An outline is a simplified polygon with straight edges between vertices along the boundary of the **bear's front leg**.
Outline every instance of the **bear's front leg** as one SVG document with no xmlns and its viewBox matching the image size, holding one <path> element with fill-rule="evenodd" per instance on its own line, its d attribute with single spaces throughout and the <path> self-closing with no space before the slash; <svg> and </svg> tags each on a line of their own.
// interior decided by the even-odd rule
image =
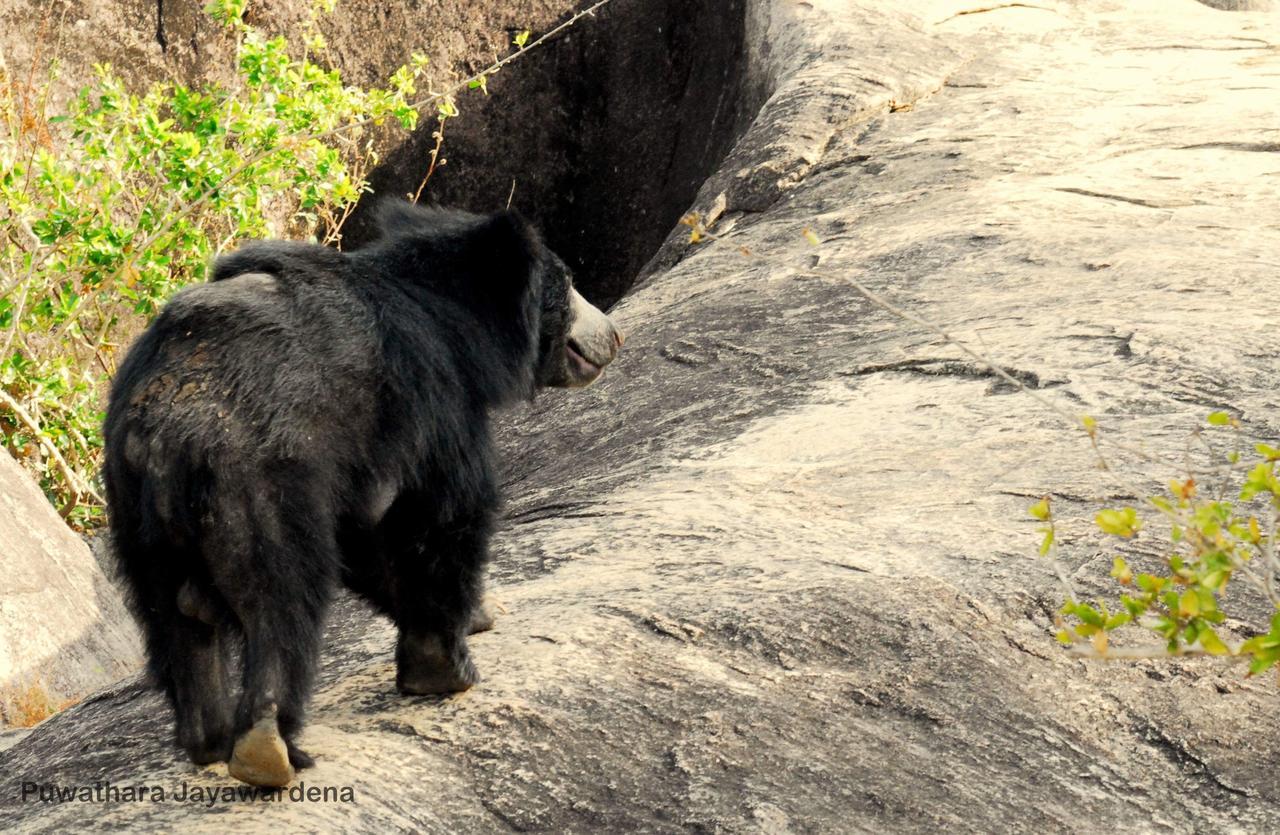
<svg viewBox="0 0 1280 835">
<path fill-rule="evenodd" d="M 413 695 L 447 694 L 467 690 L 479 681 L 479 675 L 471 658 L 464 639 L 460 635 L 448 638 L 437 632 L 426 632 L 401 628 L 397 646 L 397 688 L 403 693 Z"/>
<path fill-rule="evenodd" d="M 493 513 L 485 508 L 472 513 L 457 515 L 445 522 L 432 523 L 414 536 L 410 547 L 399 549 L 394 558 L 396 619 L 400 632 L 397 644 L 397 688 L 405 693 L 416 695 L 453 693 L 467 690 L 480 680 L 465 640 L 479 619 L 483 624 L 482 575 L 485 566 Z"/>
</svg>

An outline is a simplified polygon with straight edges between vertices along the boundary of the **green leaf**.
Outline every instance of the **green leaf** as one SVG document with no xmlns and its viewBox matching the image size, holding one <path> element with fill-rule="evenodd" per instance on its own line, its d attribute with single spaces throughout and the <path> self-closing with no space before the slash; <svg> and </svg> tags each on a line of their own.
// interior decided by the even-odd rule
<svg viewBox="0 0 1280 835">
<path fill-rule="evenodd" d="M 1078 603 L 1073 606 L 1072 613 L 1085 624 L 1096 627 L 1102 627 L 1104 623 L 1104 618 L 1094 607 L 1087 604 Z"/>
<path fill-rule="evenodd" d="M 1266 649 L 1255 652 L 1249 667 L 1248 675 L 1252 676 L 1263 672 L 1280 660 L 1280 648 L 1274 649 Z"/>
<path fill-rule="evenodd" d="M 1280 482 L 1276 478 L 1274 472 L 1274 462 L 1268 461 L 1257 464 L 1247 475 L 1240 494 L 1241 500 L 1248 500 L 1260 494 L 1265 493 L 1275 496 L 1280 493 Z"/>
<path fill-rule="evenodd" d="M 1207 420 L 1210 425 L 1219 426 L 1229 425 L 1231 418 L 1230 414 L 1224 411 L 1216 411 L 1209 414 Z"/>
<path fill-rule="evenodd" d="M 525 29 L 515 35 L 512 42 L 520 49 L 524 49 L 527 44 L 531 34 L 531 30 Z"/>
<path fill-rule="evenodd" d="M 1132 537 L 1141 527 L 1141 521 L 1133 508 L 1129 507 L 1121 510 L 1107 509 L 1098 513 L 1095 519 L 1097 526 L 1106 533 L 1126 538 Z"/>
<path fill-rule="evenodd" d="M 1030 507 L 1028 511 L 1031 516 L 1041 521 L 1047 521 L 1050 515 L 1049 497 L 1045 497 Z"/>
<path fill-rule="evenodd" d="M 1145 613 L 1149 606 L 1148 602 L 1126 595 L 1121 595 L 1121 601 L 1131 618 L 1135 618 L 1140 616 Z"/>
<path fill-rule="evenodd" d="M 1149 619 L 1144 619 L 1142 625 L 1165 638 L 1171 640 L 1175 639 L 1178 631 L 1178 623 L 1169 617 L 1163 616 L 1159 616 Z"/>
<path fill-rule="evenodd" d="M 1215 570 L 1205 574 L 1200 581 L 1205 588 L 1215 591 L 1220 590 L 1230 576 L 1230 572 L 1225 570 Z"/>
<path fill-rule="evenodd" d="M 1177 609 L 1180 616 L 1185 617 L 1192 617 L 1200 614 L 1201 608 L 1201 602 L 1199 596 L 1192 590 L 1188 590 L 1179 597 Z"/>
<path fill-rule="evenodd" d="M 1231 651 L 1211 627 L 1205 625 L 1200 628 L 1198 637 L 1200 645 L 1209 653 L 1213 655 L 1230 655 Z"/>
<path fill-rule="evenodd" d="M 1103 626 L 1105 630 L 1110 631 L 1115 629 L 1130 622 L 1132 618 L 1130 614 L 1126 612 L 1122 612 L 1111 616 L 1105 622 Z"/>
<path fill-rule="evenodd" d="M 1269 461 L 1274 461 L 1280 459 L 1280 450 L 1265 443 L 1259 443 L 1255 445 L 1255 450 Z"/>
<path fill-rule="evenodd" d="M 1240 647 L 1240 654 L 1251 654 L 1262 649 L 1261 642 L 1263 636 L 1256 636 L 1243 642 Z"/>
</svg>

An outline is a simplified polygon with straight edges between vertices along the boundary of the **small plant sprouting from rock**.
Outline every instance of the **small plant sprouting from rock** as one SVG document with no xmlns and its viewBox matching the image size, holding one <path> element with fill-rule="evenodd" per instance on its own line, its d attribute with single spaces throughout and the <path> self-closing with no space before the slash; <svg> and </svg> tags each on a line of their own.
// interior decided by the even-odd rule
<svg viewBox="0 0 1280 835">
<path fill-rule="evenodd" d="M 1123 556 L 1115 556 L 1111 576 L 1121 589 L 1112 604 L 1082 601 L 1057 564 L 1056 523 L 1048 496 L 1030 507 L 1029 514 L 1042 522 L 1040 554 L 1054 560 L 1066 587 L 1066 600 L 1057 618 L 1057 640 L 1086 655 L 1103 658 L 1198 654 L 1233 657 L 1249 662 L 1249 675 L 1261 674 L 1280 661 L 1280 564 L 1276 552 L 1277 519 L 1280 514 L 1280 479 L 1275 471 L 1280 449 L 1259 442 L 1255 447 L 1256 458 L 1243 456 L 1239 449 L 1239 421 L 1223 411 L 1208 415 L 1210 430 L 1233 429 L 1231 449 L 1211 472 L 1219 483 L 1208 489 L 1192 473 L 1170 481 L 1164 494 L 1145 497 L 1143 513 L 1133 507 L 1107 508 L 1098 512 L 1093 521 L 1102 532 L 1122 540 L 1132 540 L 1143 531 L 1159 529 L 1161 562 L 1150 571 L 1137 571 Z M 1275 608 L 1267 631 L 1241 642 L 1233 642 L 1218 633 L 1227 616 L 1220 606 L 1232 581 L 1252 583 Z M 1145 630 L 1160 639 L 1155 645 L 1114 647 L 1110 636 L 1123 629 Z M 1192 437 L 1210 453 L 1215 451 L 1199 430 Z"/>
</svg>

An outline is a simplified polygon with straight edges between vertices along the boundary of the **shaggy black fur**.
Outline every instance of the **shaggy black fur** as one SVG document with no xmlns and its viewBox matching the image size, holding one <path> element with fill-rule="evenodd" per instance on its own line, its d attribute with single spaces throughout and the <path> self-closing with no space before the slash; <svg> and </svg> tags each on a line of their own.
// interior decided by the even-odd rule
<svg viewBox="0 0 1280 835">
<path fill-rule="evenodd" d="M 464 690 L 478 679 L 464 640 L 481 592 L 481 574 L 498 503 L 488 415 L 491 409 L 531 395 L 536 386 L 563 383 L 570 285 L 568 270 L 512 212 L 486 217 L 397 203 L 384 210 L 381 242 L 351 254 L 303 243 L 257 242 L 216 261 L 210 283 L 179 292 L 133 347 L 115 379 L 107 415 L 105 477 L 115 547 L 133 610 L 144 628 L 151 670 L 176 709 L 178 741 L 198 763 L 227 759 L 236 738 L 274 710 L 294 768 L 311 764 L 295 743 L 312 683 L 326 607 L 338 581 L 365 597 L 400 626 L 398 684 L 410 693 Z M 238 640 L 243 648 L 242 692 L 234 709 L 228 650 Z"/>
</svg>

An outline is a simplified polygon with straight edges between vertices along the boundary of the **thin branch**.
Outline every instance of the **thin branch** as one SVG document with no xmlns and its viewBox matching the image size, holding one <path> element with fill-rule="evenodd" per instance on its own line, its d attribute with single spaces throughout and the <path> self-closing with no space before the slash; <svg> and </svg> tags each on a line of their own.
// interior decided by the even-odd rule
<svg viewBox="0 0 1280 835">
<path fill-rule="evenodd" d="M 425 187 L 437 168 L 439 158 L 444 138 L 444 125 L 448 118 L 441 115 L 438 119 L 438 129 L 432 134 L 435 141 L 434 146 L 430 153 L 430 162 L 427 170 L 412 198 L 412 203 L 417 204 Z"/>
<path fill-rule="evenodd" d="M 1276 586 L 1276 574 L 1280 572 L 1280 568 L 1275 551 L 1275 540 L 1277 529 L 1277 510 L 1275 500 L 1269 502 L 1269 514 L 1268 529 L 1262 550 L 1266 561 L 1265 580 L 1265 591 L 1273 606 L 1280 610 L 1280 597 L 1277 593 Z"/>
<path fill-rule="evenodd" d="M 1075 655 L 1087 658 L 1101 660 L 1128 659 L 1164 659 L 1188 656 L 1209 656 L 1237 662 L 1247 660 L 1248 656 L 1238 654 L 1238 648 L 1231 648 L 1230 654 L 1213 654 L 1198 646 L 1180 647 L 1177 652 L 1171 653 L 1165 645 L 1153 645 L 1138 647 L 1109 647 L 1103 652 L 1099 652 L 1088 643 L 1075 643 L 1067 650 Z"/>
<path fill-rule="evenodd" d="M 1066 573 L 1062 562 L 1058 557 L 1058 544 L 1056 526 L 1050 517 L 1048 524 L 1053 534 L 1053 540 L 1050 546 L 1049 559 L 1057 578 L 1066 593 L 1068 601 L 1079 601 L 1079 596 L 1073 583 Z"/>
<path fill-rule="evenodd" d="M 44 434 L 36 420 L 10 395 L 0 388 L 0 403 L 7 407 L 34 436 L 46 453 L 54 462 L 57 468 L 76 494 L 68 504 L 73 508 L 78 502 L 79 497 L 87 496 L 104 505 L 104 499 L 89 485 L 81 480 L 74 470 L 63 457 L 51 440 Z"/>
</svg>

